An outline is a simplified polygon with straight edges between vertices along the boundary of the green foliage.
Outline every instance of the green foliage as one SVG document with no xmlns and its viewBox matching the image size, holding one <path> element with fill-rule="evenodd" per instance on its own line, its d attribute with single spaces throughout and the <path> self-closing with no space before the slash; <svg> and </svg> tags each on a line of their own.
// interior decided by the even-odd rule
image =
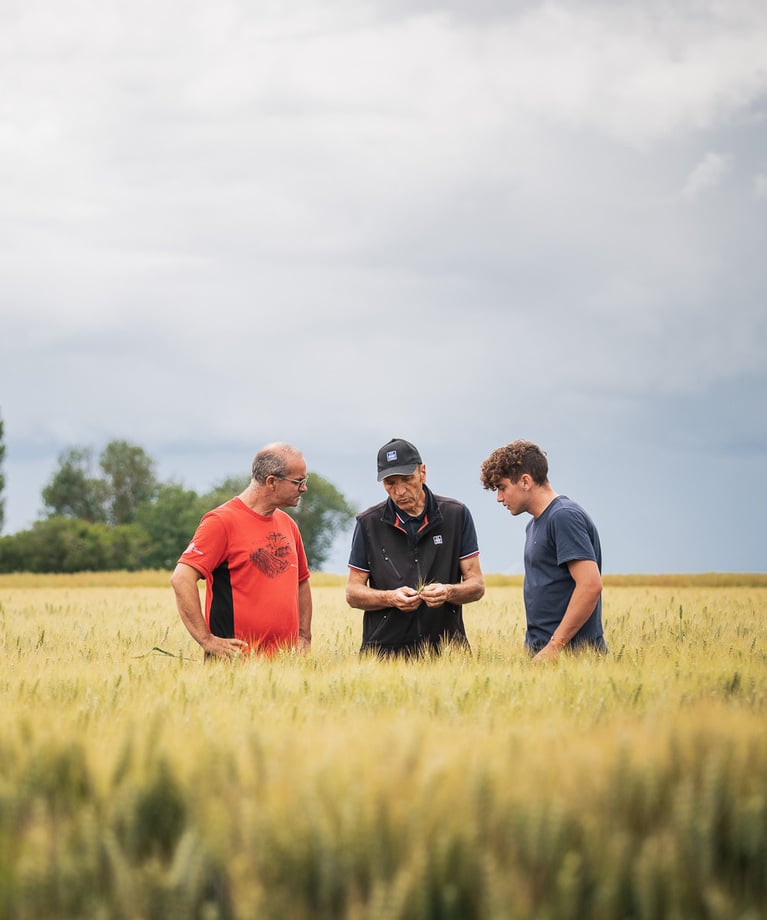
<svg viewBox="0 0 767 920">
<path fill-rule="evenodd" d="M 308 489 L 302 497 L 297 509 L 286 509 L 298 525 L 311 569 L 321 569 L 327 559 L 335 537 L 345 529 L 354 519 L 356 512 L 347 502 L 344 496 L 332 483 L 315 473 L 309 473 Z"/>
<path fill-rule="evenodd" d="M 106 477 L 107 489 L 107 519 L 109 523 L 117 525 L 131 523 L 135 518 L 138 510 L 142 504 L 151 501 L 157 486 L 154 470 L 154 461 L 139 447 L 122 440 L 114 440 L 105 447 L 100 458 L 100 466 Z"/>
<path fill-rule="evenodd" d="M 0 536 L 0 573 L 6 574 L 26 571 L 30 571 L 26 566 L 22 550 L 22 546 L 24 541 L 20 534 L 12 535 Z"/>
<path fill-rule="evenodd" d="M 59 467 L 43 491 L 42 498 L 49 516 L 71 517 L 93 522 L 104 522 L 115 525 L 131 523 L 135 518 L 139 507 L 153 497 L 157 485 L 154 472 L 154 463 L 142 448 L 121 440 L 115 440 L 106 445 L 100 456 L 101 477 L 93 475 L 93 450 L 87 447 L 75 447 L 62 452 L 59 458 Z"/>
<path fill-rule="evenodd" d="M 48 517 L 28 530 L 0 539 L 0 572 L 60 572 L 157 569 L 172 569 L 205 513 L 245 490 L 251 478 L 238 476 L 226 477 L 203 496 L 174 482 L 160 483 L 156 480 L 153 460 L 139 447 L 117 439 L 106 446 L 98 459 L 103 476 L 94 475 L 94 452 L 88 447 L 74 447 L 60 453 L 58 469 L 41 493 Z M 309 488 L 297 510 L 290 509 L 300 528 L 311 569 L 321 569 L 335 537 L 353 520 L 354 512 L 338 489 L 318 474 L 310 474 Z"/>
<path fill-rule="evenodd" d="M 116 570 L 137 571 L 150 567 L 148 560 L 151 556 L 152 548 L 151 537 L 144 528 L 137 523 L 115 525 L 108 528 L 109 536 L 109 560 L 106 570 Z"/>
<path fill-rule="evenodd" d="M 36 522 L 31 529 L 17 536 L 21 559 L 25 561 L 27 570 L 39 572 L 73 572 L 87 570 L 102 570 L 106 568 L 111 556 L 109 548 L 110 529 L 103 523 L 97 523 L 75 518 L 53 517 L 43 521 Z"/>
<path fill-rule="evenodd" d="M 144 558 L 148 551 L 149 537 L 143 529 L 135 525 L 123 525 L 111 527 L 102 522 L 94 523 L 85 520 L 61 517 L 52 517 L 35 523 L 29 530 L 0 538 L 0 572 L 70 573 L 84 571 L 106 571 L 114 569 L 137 570 L 144 567 Z"/>
<path fill-rule="evenodd" d="M 201 517 L 212 506 L 195 492 L 175 483 L 158 485 L 152 500 L 144 503 L 137 509 L 136 524 L 143 528 L 148 538 L 148 549 L 143 561 L 146 568 L 172 569 L 188 544 Z"/>
<path fill-rule="evenodd" d="M 108 486 L 105 481 L 94 476 L 92 471 L 93 461 L 93 451 L 86 447 L 73 447 L 62 452 L 59 457 L 59 468 L 43 490 L 42 497 L 45 508 L 50 517 L 60 517 L 75 518 L 94 523 L 106 521 L 106 505 L 108 494 Z"/>
</svg>

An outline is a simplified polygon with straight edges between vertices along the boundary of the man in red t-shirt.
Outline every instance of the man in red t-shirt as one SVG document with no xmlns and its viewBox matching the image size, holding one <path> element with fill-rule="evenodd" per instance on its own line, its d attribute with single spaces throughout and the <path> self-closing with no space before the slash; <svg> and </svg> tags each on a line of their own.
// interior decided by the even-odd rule
<svg viewBox="0 0 767 920">
<path fill-rule="evenodd" d="M 272 654 L 282 648 L 310 649 L 312 606 L 307 559 L 300 534 L 294 521 L 282 508 L 296 505 L 307 488 L 306 462 L 298 449 L 280 442 L 263 447 L 253 460 L 251 483 L 240 495 L 207 513 L 201 520 L 190 544 L 181 556 L 171 578 L 180 617 L 190 634 L 202 647 L 207 657 L 233 657 L 248 651 Z M 207 582 L 204 617 L 197 584 L 201 577 Z"/>
</svg>

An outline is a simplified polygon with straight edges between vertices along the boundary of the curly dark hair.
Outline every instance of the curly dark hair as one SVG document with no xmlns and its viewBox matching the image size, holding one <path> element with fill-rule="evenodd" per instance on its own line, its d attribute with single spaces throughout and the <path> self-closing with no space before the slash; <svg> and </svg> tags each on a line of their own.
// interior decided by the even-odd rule
<svg viewBox="0 0 767 920">
<path fill-rule="evenodd" d="M 505 446 L 494 450 L 481 466 L 481 481 L 485 489 L 495 491 L 503 478 L 507 478 L 513 483 L 518 482 L 522 475 L 528 474 L 538 486 L 548 482 L 548 463 L 545 451 L 532 442 L 524 440 L 516 440 Z"/>
</svg>

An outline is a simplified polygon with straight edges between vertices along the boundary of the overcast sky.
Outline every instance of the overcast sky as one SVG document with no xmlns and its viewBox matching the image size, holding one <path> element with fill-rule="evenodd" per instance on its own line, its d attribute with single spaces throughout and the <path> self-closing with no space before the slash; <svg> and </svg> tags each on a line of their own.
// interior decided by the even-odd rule
<svg viewBox="0 0 767 920">
<path fill-rule="evenodd" d="M 606 2 L 242 0 L 0 0 L 0 413 L 5 424 L 6 534 L 28 527 L 42 512 L 40 493 L 65 448 L 129 439 L 154 457 L 160 477 L 203 491 L 228 475 L 247 473 L 254 451 L 268 440 L 288 440 L 360 509 L 385 496 L 375 474 L 375 452 L 390 437 L 406 437 L 421 447 L 431 487 L 468 503 L 477 524 L 485 572 L 520 572 L 526 518 L 512 518 L 479 483 L 479 465 L 493 448 L 522 436 L 548 451 L 553 488 L 583 503 L 601 529 L 605 572 L 767 571 L 767 5 L 761 0 Z M 349 535 L 338 543 L 329 568 L 345 572 Z"/>
</svg>

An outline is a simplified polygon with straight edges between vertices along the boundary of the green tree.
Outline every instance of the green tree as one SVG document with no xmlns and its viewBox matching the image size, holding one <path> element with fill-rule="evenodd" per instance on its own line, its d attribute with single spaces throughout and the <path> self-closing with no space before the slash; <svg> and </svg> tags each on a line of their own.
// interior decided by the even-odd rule
<svg viewBox="0 0 767 920">
<path fill-rule="evenodd" d="M 11 573 L 31 570 L 26 565 L 23 556 L 18 533 L 13 535 L 0 536 L 0 573 Z"/>
<path fill-rule="evenodd" d="M 149 544 L 146 557 L 147 568 L 170 569 L 174 567 L 179 557 L 189 543 L 202 515 L 213 506 L 195 492 L 175 483 L 167 483 L 159 485 L 152 501 L 143 503 L 137 510 L 135 523 L 144 529 L 148 537 Z"/>
<path fill-rule="evenodd" d="M 4 423 L 0 415 L 0 534 L 4 528 L 5 506 L 5 500 L 4 496 L 5 484 L 5 477 L 3 469 L 3 463 L 5 455 L 4 428 Z"/>
<path fill-rule="evenodd" d="M 157 487 L 153 461 L 142 448 L 121 440 L 115 440 L 108 443 L 100 455 L 100 468 L 103 476 L 93 475 L 93 450 L 88 447 L 72 447 L 59 455 L 59 467 L 43 491 L 42 498 L 49 516 L 75 518 L 95 523 L 126 524 L 133 522 L 140 506 L 151 500 Z"/>
<path fill-rule="evenodd" d="M 111 441 L 99 457 L 103 477 L 93 476 L 93 451 L 80 446 L 66 450 L 59 456 L 59 467 L 42 493 L 49 518 L 34 525 L 31 530 L 0 540 L 0 571 L 70 571 L 111 569 L 172 568 L 190 540 L 203 514 L 246 489 L 250 477 L 229 476 L 202 496 L 176 483 L 157 483 L 152 459 L 141 449 L 124 441 Z M 303 496 L 298 509 L 288 509 L 299 525 L 311 569 L 319 569 L 326 561 L 335 538 L 353 520 L 355 512 L 335 486 L 316 473 L 310 473 L 309 489 Z"/>
<path fill-rule="evenodd" d="M 356 512 L 348 503 L 343 495 L 332 483 L 315 473 L 309 473 L 308 488 L 296 509 L 286 509 L 299 526 L 310 568 L 321 569 L 329 555 L 334 539 L 349 526 L 354 519 Z"/>
<path fill-rule="evenodd" d="M 157 487 L 153 461 L 142 448 L 122 440 L 112 440 L 104 449 L 100 457 L 100 466 L 105 475 L 106 489 L 106 515 L 108 523 L 118 525 L 134 522 L 138 510 L 141 505 L 151 500 Z"/>
<path fill-rule="evenodd" d="M 136 523 L 131 523 L 109 527 L 107 571 L 119 570 L 134 571 L 154 567 L 150 561 L 152 553 L 151 538 L 145 529 Z"/>
<path fill-rule="evenodd" d="M 59 467 L 43 490 L 42 498 L 49 517 L 62 517 L 79 519 L 94 523 L 106 521 L 106 510 L 108 486 L 105 480 L 92 476 L 93 450 L 87 447 L 72 447 L 59 454 Z"/>
<path fill-rule="evenodd" d="M 40 573 L 94 571 L 137 570 L 148 567 L 147 562 L 150 546 L 149 536 L 144 529 L 135 524 L 112 526 L 102 523 L 64 517 L 50 517 L 34 524 L 31 529 L 0 538 L 0 573 L 26 571 Z"/>
<path fill-rule="evenodd" d="M 30 530 L 24 531 L 8 539 L 15 540 L 16 557 L 23 562 L 23 570 L 41 573 L 57 572 L 98 571 L 107 569 L 110 557 L 109 544 L 109 530 L 105 524 L 63 517 L 51 517 L 45 520 L 36 522 Z"/>
</svg>

